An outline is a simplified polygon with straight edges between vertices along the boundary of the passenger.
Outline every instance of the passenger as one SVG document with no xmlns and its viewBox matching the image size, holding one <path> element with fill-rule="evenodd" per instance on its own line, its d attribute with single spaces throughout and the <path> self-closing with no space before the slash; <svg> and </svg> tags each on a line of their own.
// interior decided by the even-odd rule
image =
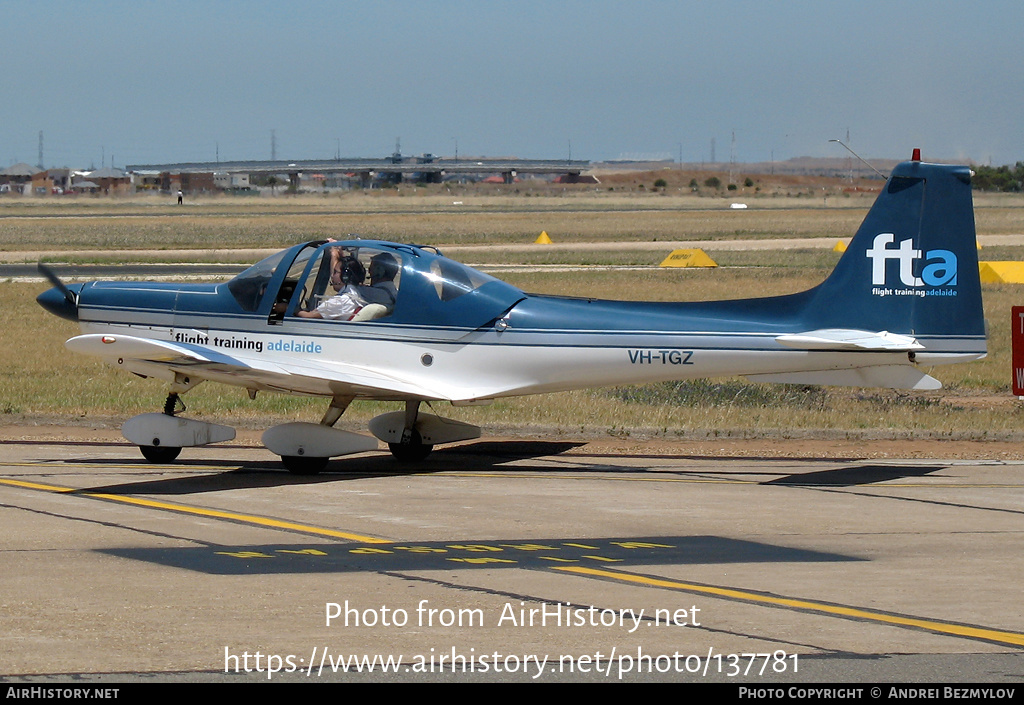
<svg viewBox="0 0 1024 705">
<path fill-rule="evenodd" d="M 383 252 L 372 257 L 369 264 L 370 286 L 360 287 L 360 292 L 368 303 L 380 303 L 390 308 L 394 306 L 397 295 L 397 287 L 393 281 L 398 273 L 399 267 L 396 258 L 391 253 Z"/>
</svg>

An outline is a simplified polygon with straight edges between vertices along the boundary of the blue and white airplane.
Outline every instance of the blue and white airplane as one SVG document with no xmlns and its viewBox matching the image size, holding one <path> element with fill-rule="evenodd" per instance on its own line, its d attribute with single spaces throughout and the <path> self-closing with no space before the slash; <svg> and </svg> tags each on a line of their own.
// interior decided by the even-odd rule
<svg viewBox="0 0 1024 705">
<path fill-rule="evenodd" d="M 253 266 L 226 283 L 174 285 L 155 283 L 94 282 L 67 286 L 40 264 L 55 287 L 37 297 L 44 309 L 79 323 L 82 334 L 67 340 L 67 349 L 94 356 L 132 373 L 170 383 L 164 411 L 129 418 L 121 431 L 152 462 L 170 462 L 185 448 L 234 438 L 233 428 L 179 416 L 179 396 L 206 380 L 244 387 L 252 398 L 260 391 L 324 397 L 331 401 L 320 423 L 290 423 L 267 429 L 262 442 L 295 474 L 319 473 L 331 457 L 375 449 L 380 438 L 399 459 L 423 459 L 434 445 L 479 437 L 478 427 L 419 411 L 422 402 L 481 405 L 498 398 L 592 387 L 739 375 L 753 381 L 931 390 L 942 386 L 921 368 L 984 358 L 986 349 L 969 168 L 914 161 L 898 164 L 832 274 L 821 285 L 797 294 L 756 299 L 682 303 L 612 301 L 531 294 L 445 257 L 431 247 L 357 239 L 310 242 L 293 246 Z M 333 428 L 352 401 L 362 399 L 404 402 L 404 409 L 374 417 L 368 426 L 373 437 Z"/>
</svg>

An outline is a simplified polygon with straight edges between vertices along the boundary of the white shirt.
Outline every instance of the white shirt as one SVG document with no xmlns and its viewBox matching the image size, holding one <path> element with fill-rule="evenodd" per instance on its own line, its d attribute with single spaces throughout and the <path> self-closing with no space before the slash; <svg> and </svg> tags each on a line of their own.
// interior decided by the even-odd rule
<svg viewBox="0 0 1024 705">
<path fill-rule="evenodd" d="M 316 309 L 323 319 L 340 320 L 349 320 L 363 307 L 367 305 L 367 301 L 354 286 L 348 285 L 336 295 L 322 302 Z"/>
</svg>

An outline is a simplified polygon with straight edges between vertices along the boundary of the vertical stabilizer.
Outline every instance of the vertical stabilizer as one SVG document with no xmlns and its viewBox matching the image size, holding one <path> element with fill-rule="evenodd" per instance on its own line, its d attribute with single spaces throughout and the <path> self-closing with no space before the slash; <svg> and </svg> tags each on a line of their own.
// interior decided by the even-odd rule
<svg viewBox="0 0 1024 705">
<path fill-rule="evenodd" d="M 971 173 L 968 167 L 941 165 L 912 161 L 898 164 L 830 277 L 810 293 L 805 321 L 810 327 L 886 331 L 915 337 L 929 350 L 985 353 L 985 336 L 971 188 Z"/>
</svg>

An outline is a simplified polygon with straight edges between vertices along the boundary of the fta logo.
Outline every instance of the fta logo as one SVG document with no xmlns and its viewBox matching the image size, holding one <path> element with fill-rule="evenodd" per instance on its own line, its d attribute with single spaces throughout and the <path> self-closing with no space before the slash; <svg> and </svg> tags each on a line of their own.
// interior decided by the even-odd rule
<svg viewBox="0 0 1024 705">
<path fill-rule="evenodd" d="M 872 286 L 886 286 L 890 260 L 896 261 L 900 282 L 905 286 L 912 287 L 933 286 L 955 286 L 957 282 L 957 259 L 955 254 L 948 250 L 930 250 L 922 255 L 922 250 L 913 249 L 912 239 L 901 240 L 898 247 L 889 247 L 894 241 L 895 235 L 891 233 L 877 234 L 871 248 L 866 251 L 866 255 L 872 262 Z M 918 261 L 923 259 L 924 265 L 920 271 L 920 276 L 915 275 L 914 271 Z"/>
</svg>

